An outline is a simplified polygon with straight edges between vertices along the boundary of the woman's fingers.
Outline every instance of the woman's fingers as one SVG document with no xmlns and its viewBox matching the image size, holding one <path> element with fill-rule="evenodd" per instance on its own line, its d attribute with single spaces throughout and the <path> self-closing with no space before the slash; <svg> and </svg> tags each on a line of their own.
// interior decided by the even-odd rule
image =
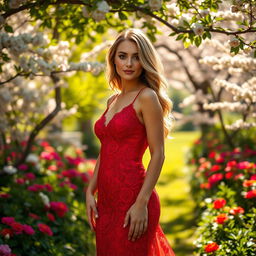
<svg viewBox="0 0 256 256">
<path fill-rule="evenodd" d="M 133 220 L 130 224 L 130 226 L 128 236 L 128 240 L 131 240 L 133 233 L 134 233 L 135 223 Z"/>
<path fill-rule="evenodd" d="M 143 229 L 143 235 L 145 233 L 147 229 L 148 223 L 147 218 L 144 222 Z"/>
<path fill-rule="evenodd" d="M 87 214 L 88 222 L 90 226 L 91 230 L 93 230 L 92 222 L 91 217 L 91 208 L 89 207 L 87 207 Z"/>
</svg>

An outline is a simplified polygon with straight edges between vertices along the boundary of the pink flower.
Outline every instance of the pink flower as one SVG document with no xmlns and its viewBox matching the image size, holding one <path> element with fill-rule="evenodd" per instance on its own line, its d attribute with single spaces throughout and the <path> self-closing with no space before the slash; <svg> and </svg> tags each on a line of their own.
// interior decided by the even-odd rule
<svg viewBox="0 0 256 256">
<path fill-rule="evenodd" d="M 50 165 L 50 167 L 49 165 L 47 169 L 53 171 L 57 171 L 58 169 L 56 165 Z"/>
<path fill-rule="evenodd" d="M 55 211 L 58 216 L 60 217 L 64 217 L 65 214 L 68 210 L 68 208 L 66 204 L 62 202 L 50 202 L 50 208 L 54 211 Z"/>
<path fill-rule="evenodd" d="M 21 184 L 21 185 L 25 183 L 25 179 L 23 178 L 17 178 L 15 181 L 15 183 L 20 184 Z"/>
<path fill-rule="evenodd" d="M 251 180 L 256 180 L 256 174 L 255 174 L 251 176 L 250 179 Z"/>
<path fill-rule="evenodd" d="M 18 166 L 18 169 L 22 171 L 26 171 L 28 169 L 28 165 L 26 164 L 22 164 Z"/>
<path fill-rule="evenodd" d="M 34 229 L 30 226 L 26 224 L 24 224 L 23 227 L 24 234 L 25 233 L 29 235 L 33 235 L 35 233 Z"/>
<path fill-rule="evenodd" d="M 9 256 L 11 253 L 11 247 L 10 249 L 9 245 L 5 244 L 1 244 L 3 245 L 0 245 L 0 255 L 3 256 Z"/>
<path fill-rule="evenodd" d="M 26 179 L 29 180 L 34 180 L 36 178 L 34 173 L 29 172 L 31 173 L 26 173 L 25 176 Z"/>
<path fill-rule="evenodd" d="M 45 186 L 41 184 L 36 184 L 29 186 L 27 189 L 27 190 L 35 192 L 44 190 L 45 188 Z"/>
<path fill-rule="evenodd" d="M 224 207 L 226 204 L 226 200 L 223 198 L 219 198 L 217 199 L 213 202 L 213 206 L 215 209 L 219 209 Z"/>
<path fill-rule="evenodd" d="M 49 183 L 45 184 L 44 183 L 44 187 L 47 191 L 52 192 L 53 190 L 53 186 L 52 188 L 51 184 L 47 184 Z"/>
<path fill-rule="evenodd" d="M 43 233 L 48 234 L 46 235 L 52 236 L 53 234 L 53 233 L 50 227 L 47 225 L 43 223 L 39 223 L 38 226 L 39 230 Z"/>
<path fill-rule="evenodd" d="M 8 225 L 10 225 L 15 222 L 15 218 L 13 217 L 2 217 L 1 220 L 2 223 Z"/>
<path fill-rule="evenodd" d="M 237 168 L 240 169 L 249 169 L 253 168 L 254 164 L 247 161 L 242 161 L 244 162 L 240 162 L 237 164 Z"/>
<path fill-rule="evenodd" d="M 71 178 L 75 178 L 75 177 L 79 176 L 79 172 L 78 171 L 74 169 L 69 169 L 71 170 L 62 171 L 61 174 L 65 177 Z"/>
</svg>

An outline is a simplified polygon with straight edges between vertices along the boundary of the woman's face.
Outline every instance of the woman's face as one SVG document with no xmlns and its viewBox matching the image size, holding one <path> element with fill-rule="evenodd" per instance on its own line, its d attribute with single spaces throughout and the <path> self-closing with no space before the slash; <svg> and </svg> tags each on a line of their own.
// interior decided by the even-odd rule
<svg viewBox="0 0 256 256">
<path fill-rule="evenodd" d="M 139 78 L 143 70 L 143 68 L 140 62 L 138 54 L 138 49 L 136 43 L 132 41 L 126 40 L 125 40 L 118 45 L 115 55 L 114 62 L 116 66 L 116 71 L 121 78 L 121 79 L 128 80 L 135 80 Z"/>
</svg>

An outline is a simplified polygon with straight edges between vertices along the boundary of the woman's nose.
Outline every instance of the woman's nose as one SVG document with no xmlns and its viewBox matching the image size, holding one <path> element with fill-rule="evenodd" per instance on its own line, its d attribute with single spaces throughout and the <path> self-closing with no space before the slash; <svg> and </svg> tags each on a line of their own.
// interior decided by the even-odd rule
<svg viewBox="0 0 256 256">
<path fill-rule="evenodd" d="M 132 59 L 131 58 L 127 58 L 127 63 L 126 64 L 127 66 L 131 66 L 132 64 Z"/>
</svg>

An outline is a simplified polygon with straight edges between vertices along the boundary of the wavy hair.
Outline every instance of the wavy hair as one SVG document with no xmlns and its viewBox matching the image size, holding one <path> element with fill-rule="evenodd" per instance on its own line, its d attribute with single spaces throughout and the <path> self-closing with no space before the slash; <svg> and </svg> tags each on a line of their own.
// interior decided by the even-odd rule
<svg viewBox="0 0 256 256">
<path fill-rule="evenodd" d="M 116 70 L 114 64 L 114 60 L 117 48 L 120 43 L 126 40 L 131 40 L 129 41 L 135 42 L 138 48 L 138 54 L 143 70 L 141 74 L 140 79 L 146 86 L 154 90 L 156 93 L 163 110 L 164 128 L 164 136 L 170 138 L 168 135 L 171 129 L 174 118 L 171 112 L 173 106 L 172 102 L 168 96 L 167 93 L 168 84 L 164 76 L 164 69 L 162 63 L 158 54 L 153 45 L 146 35 L 139 29 L 132 28 L 123 31 L 119 34 L 110 48 L 106 56 L 106 61 L 107 65 L 106 72 L 106 76 L 111 89 L 115 91 L 121 91 L 121 79 Z"/>
</svg>

